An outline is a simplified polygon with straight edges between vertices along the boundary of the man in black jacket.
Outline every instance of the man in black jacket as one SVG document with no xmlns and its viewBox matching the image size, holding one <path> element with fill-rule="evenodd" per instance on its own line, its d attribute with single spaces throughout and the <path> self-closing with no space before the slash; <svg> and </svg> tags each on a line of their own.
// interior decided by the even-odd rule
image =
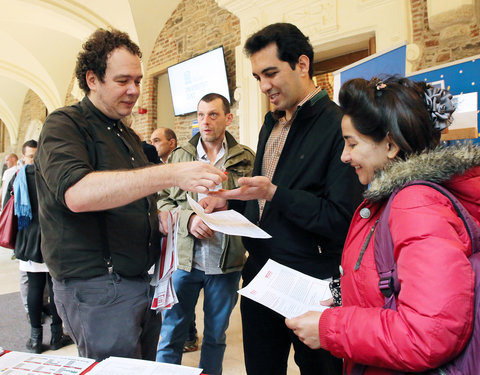
<svg viewBox="0 0 480 375">
<path fill-rule="evenodd" d="M 244 238 L 244 244 L 250 255 L 242 273 L 244 285 L 248 284 L 270 258 L 280 263 L 317 278 L 326 279 L 338 275 L 342 249 L 352 215 L 361 198 L 362 189 L 352 169 L 342 163 L 340 159 L 344 143 L 342 138 L 340 124 L 343 112 L 329 99 L 326 91 L 316 87 L 312 79 L 313 69 L 313 49 L 308 39 L 292 24 L 280 23 L 268 26 L 249 37 L 245 45 L 245 50 L 251 61 L 253 75 L 258 82 L 262 91 L 268 98 L 274 110 L 267 114 L 259 135 L 253 177 L 240 179 L 241 188 L 218 194 L 224 198 L 247 200 L 245 215 L 273 237 L 267 240 Z M 241 308 L 246 369 L 249 375 L 286 374 L 288 354 L 292 343 L 295 350 L 295 360 L 302 374 L 341 374 L 342 362 L 325 351 L 309 349 L 287 328 L 281 315 L 247 298 L 241 297 Z"/>
</svg>

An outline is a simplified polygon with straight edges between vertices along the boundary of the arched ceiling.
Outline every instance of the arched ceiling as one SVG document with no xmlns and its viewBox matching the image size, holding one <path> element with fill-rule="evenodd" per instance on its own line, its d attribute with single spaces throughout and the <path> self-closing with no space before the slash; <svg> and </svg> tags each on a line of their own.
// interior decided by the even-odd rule
<svg viewBox="0 0 480 375">
<path fill-rule="evenodd" d="M 45 104 L 49 112 L 63 105 L 74 70 L 76 58 L 83 42 L 96 28 L 112 26 L 128 33 L 132 39 L 139 44 L 143 54 L 143 63 L 147 62 L 157 37 L 163 26 L 181 0 L 0 0 L 0 118 L 5 124 L 11 140 L 17 140 L 20 115 L 27 90 L 33 90 Z"/>
</svg>

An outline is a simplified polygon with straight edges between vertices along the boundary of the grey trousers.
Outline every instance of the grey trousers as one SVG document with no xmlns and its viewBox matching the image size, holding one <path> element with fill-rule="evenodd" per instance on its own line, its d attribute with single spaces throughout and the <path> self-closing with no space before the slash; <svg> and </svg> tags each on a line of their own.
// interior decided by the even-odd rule
<svg viewBox="0 0 480 375">
<path fill-rule="evenodd" d="M 161 324 L 161 316 L 150 309 L 152 297 L 152 290 L 149 284 L 149 276 L 133 277 L 122 277 L 117 274 L 111 274 L 88 279 L 68 279 L 60 281 L 53 279 L 54 297 L 58 312 L 64 323 L 65 328 L 75 342 L 80 356 L 94 359 L 100 361 L 110 356 L 155 360 L 157 346 Z"/>
</svg>

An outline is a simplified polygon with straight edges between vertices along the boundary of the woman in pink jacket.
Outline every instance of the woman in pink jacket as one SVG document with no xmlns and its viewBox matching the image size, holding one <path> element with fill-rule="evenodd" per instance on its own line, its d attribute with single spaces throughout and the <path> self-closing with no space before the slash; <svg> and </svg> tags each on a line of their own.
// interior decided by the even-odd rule
<svg viewBox="0 0 480 375">
<path fill-rule="evenodd" d="M 448 198 L 430 187 L 418 185 L 406 187 L 393 199 L 389 220 L 401 289 L 396 299 L 397 311 L 383 308 L 385 300 L 378 286 L 379 281 L 374 256 L 374 238 L 375 224 L 393 190 L 413 180 L 427 180 L 442 184 L 456 196 L 478 222 L 480 218 L 480 149 L 470 144 L 452 147 L 439 147 L 440 132 L 448 126 L 454 107 L 449 93 L 421 82 L 415 83 L 403 78 L 391 77 L 383 81 L 356 79 L 346 82 L 340 92 L 340 103 L 346 113 L 341 123 L 345 145 L 341 160 L 355 168 L 360 181 L 369 187 L 365 200 L 356 211 L 346 240 L 341 267 L 341 286 L 342 306 L 328 309 L 324 312 L 310 312 L 293 319 L 287 319 L 286 323 L 310 348 L 323 348 L 344 359 L 345 373 L 350 374 L 355 364 L 367 365 L 365 375 L 392 374 L 396 371 L 405 372 L 418 372 L 437 367 L 455 357 L 465 346 L 472 330 L 474 273 L 468 257 L 471 253 L 471 242 L 465 227 Z"/>
</svg>

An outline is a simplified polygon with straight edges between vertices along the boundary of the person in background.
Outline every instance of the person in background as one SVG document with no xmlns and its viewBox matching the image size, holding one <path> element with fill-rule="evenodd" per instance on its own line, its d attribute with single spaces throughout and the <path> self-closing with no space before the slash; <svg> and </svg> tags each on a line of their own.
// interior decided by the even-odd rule
<svg viewBox="0 0 480 375">
<path fill-rule="evenodd" d="M 49 311 L 52 317 L 51 330 L 50 350 L 56 350 L 73 343 L 70 337 L 63 334 L 62 321 L 57 312 L 55 305 L 51 279 L 46 266 L 43 262 L 40 246 L 41 240 L 38 216 L 38 208 L 37 191 L 35 183 L 35 172 L 33 164 L 33 158 L 37 148 L 37 141 L 29 140 L 22 145 L 22 160 L 25 166 L 20 171 L 11 184 L 15 192 L 15 211 L 19 221 L 19 229 L 16 240 L 15 249 L 15 255 L 19 262 L 20 271 L 26 272 L 28 279 L 28 287 L 27 300 L 29 317 L 31 328 L 31 334 L 26 347 L 30 352 L 40 354 L 46 349 L 43 345 L 42 313 L 44 306 L 44 292 L 47 282 L 49 287 Z"/>
<path fill-rule="evenodd" d="M 8 169 L 6 162 L 5 164 L 5 159 L 4 162 L 3 161 L 0 173 L 0 176 L 4 176 L 3 175 L 6 170 L 7 169 Z M 2 185 L 2 181 L 0 178 L 0 188 Z"/>
<path fill-rule="evenodd" d="M 150 138 L 150 142 L 153 148 L 154 146 L 161 163 L 168 163 L 168 158 L 173 150 L 177 147 L 177 137 L 172 128 L 160 127 L 153 131 Z M 195 320 L 195 313 L 189 326 L 187 338 L 184 344 L 183 352 L 192 352 L 198 350 L 198 338 Z"/>
<path fill-rule="evenodd" d="M 163 163 L 167 163 L 168 158 L 171 153 L 177 146 L 177 138 L 175 133 L 171 128 L 161 127 L 154 130 L 151 135 L 150 141 L 157 151 L 158 155 Z"/>
<path fill-rule="evenodd" d="M 13 193 L 13 181 L 15 180 L 15 176 L 20 167 L 23 163 L 23 160 L 18 158 L 17 154 L 8 154 L 5 158 L 5 164 L 7 168 L 3 175 L 2 180 L 2 199 L 0 202 L 1 207 L 3 208 L 11 197 Z M 28 277 L 26 272 L 20 269 L 19 274 L 19 287 L 20 295 L 26 314 L 27 320 L 30 321 L 28 313 L 28 305 L 27 301 L 28 291 Z M 12 260 L 16 260 L 14 249 L 11 258 Z M 22 148 L 23 152 L 24 150 L 23 146 Z"/>
<path fill-rule="evenodd" d="M 154 164 L 159 164 L 162 162 L 161 161 L 154 146 L 150 144 L 143 140 L 141 143 L 142 148 L 149 162 L 150 162 Z M 142 139 L 142 137 L 140 133 L 136 130 L 132 128 L 137 136 L 141 139 Z M 130 123 L 130 127 L 132 127 L 131 125 Z"/>
<path fill-rule="evenodd" d="M 402 188 L 393 199 L 388 220 L 401 291 L 395 296 L 396 310 L 384 308 L 385 296 L 380 292 L 374 252 L 374 240 L 377 221 L 393 191 L 414 180 L 427 180 L 443 185 L 462 203 L 476 221 L 480 221 L 480 149 L 468 143 L 450 147 L 439 147 L 441 131 L 449 125 L 454 107 L 448 91 L 430 86 L 424 82 L 413 82 L 405 78 L 393 76 L 383 80 L 352 79 L 343 85 L 339 94 L 340 104 L 345 112 L 342 122 L 342 131 L 345 142 L 341 160 L 355 169 L 361 183 L 370 186 L 352 221 L 345 245 L 342 262 L 341 291 L 342 306 L 328 309 L 324 312 L 310 312 L 285 322 L 312 349 L 324 348 L 336 356 L 345 359 L 345 374 L 358 373 L 359 363 L 366 366 L 364 374 L 382 375 L 425 371 L 440 366 L 456 356 L 464 347 L 469 339 L 473 323 L 474 273 L 468 257 L 471 253 L 471 240 L 466 228 L 449 198 L 430 186 L 414 185 Z"/>
<path fill-rule="evenodd" d="M 197 351 L 198 349 L 198 332 L 196 326 L 196 316 L 195 312 L 194 312 L 192 320 L 188 327 L 188 331 L 187 338 L 184 343 L 183 350 L 184 353 Z"/>
<path fill-rule="evenodd" d="M 267 240 L 244 238 L 243 242 L 249 254 L 243 273 L 244 286 L 249 283 L 269 259 L 319 279 L 325 279 L 338 275 L 343 244 L 352 215 L 361 197 L 362 188 L 352 171 L 340 161 L 343 144 L 340 128 L 342 113 L 339 107 L 329 99 L 327 92 L 313 83 L 313 49 L 308 39 L 296 26 L 286 23 L 276 23 L 268 26 L 250 36 L 245 43 L 245 52 L 250 58 L 254 78 L 258 81 L 261 90 L 268 98 L 274 110 L 267 114 L 259 135 L 253 177 L 239 179 L 240 188 L 216 193 L 219 198 L 247 200 L 245 215 L 273 237 Z M 312 350 L 305 345 L 286 327 L 282 316 L 252 300 L 241 297 L 241 309 L 246 370 L 249 375 L 286 374 L 288 356 L 292 343 L 295 351 L 295 360 L 302 374 L 341 374 L 342 362 L 324 350 Z"/>
<path fill-rule="evenodd" d="M 141 142 L 143 150 L 149 161 L 154 164 L 161 164 L 162 162 L 154 146 L 151 145 L 146 142 L 147 141 L 143 141 Z"/>
<path fill-rule="evenodd" d="M 169 211 L 181 206 L 178 228 L 177 245 L 179 265 L 172 278 L 178 301 L 172 308 L 163 311 L 163 321 L 157 353 L 157 361 L 177 364 L 181 364 L 182 352 L 189 328 L 194 316 L 195 308 L 201 288 L 204 294 L 204 328 L 199 367 L 206 373 L 212 375 L 220 375 L 226 346 L 226 331 L 228 327 L 230 316 L 238 297 L 237 293 L 241 270 L 245 261 L 245 249 L 242 244 L 241 237 L 228 235 L 211 230 L 200 217 L 195 214 L 188 203 L 186 191 L 176 188 L 171 188 L 160 192 L 158 206 L 165 218 Z M 221 170 L 227 171 L 228 179 L 215 188 L 231 189 L 238 187 L 238 178 L 251 175 L 255 153 L 247 147 L 238 143 L 225 128 L 231 124 L 233 117 L 228 100 L 220 94 L 211 93 L 202 97 L 198 104 L 197 117 L 200 131 L 185 146 L 175 149 L 170 158 L 170 163 L 175 163 L 196 160 L 212 165 Z M 192 198 L 200 202 L 206 194 L 192 194 Z M 236 202 L 241 206 L 244 202 Z"/>
<path fill-rule="evenodd" d="M 5 161 L 6 169 L 2 176 L 2 186 L 1 200 L 0 202 L 2 210 L 10 196 L 6 194 L 9 183 L 18 170 L 17 161 L 18 163 L 18 155 L 12 153 L 5 156 Z"/>
<path fill-rule="evenodd" d="M 16 174 L 19 168 L 22 163 L 18 158 L 17 154 L 8 154 L 5 158 L 6 169 L 2 176 L 2 194 L 0 204 L 1 208 L 3 209 L 11 197 L 11 194 L 13 190 L 13 181 Z M 28 305 L 27 301 L 28 289 L 28 278 L 26 272 L 20 270 L 19 284 L 20 288 L 20 294 L 25 311 L 28 319 Z M 16 259 L 15 255 L 14 250 L 11 257 L 12 261 Z"/>
<path fill-rule="evenodd" d="M 160 127 L 153 131 L 151 135 L 150 142 L 155 149 L 162 163 L 168 163 L 168 158 L 173 150 L 177 147 L 177 137 L 172 128 Z M 183 352 L 192 352 L 198 350 L 198 338 L 195 320 L 195 313 L 189 326 L 187 338 L 184 344 Z"/>
<path fill-rule="evenodd" d="M 170 186 L 204 194 L 227 178 L 215 167 L 201 162 L 179 163 L 175 165 L 151 165 L 144 154 L 139 137 L 121 119 L 130 114 L 139 96 L 142 77 L 140 49 L 127 34 L 116 30 L 98 29 L 88 38 L 77 58 L 76 76 L 85 96 L 80 103 L 53 111 L 47 118 L 40 134 L 38 151 L 35 157 L 35 175 L 39 201 L 39 213 L 42 241 L 42 255 L 52 277 L 56 306 L 68 332 L 77 345 L 80 356 L 93 358 L 98 361 L 113 356 L 154 360 L 160 325 L 155 314 L 151 309 L 152 293 L 148 271 L 160 255 L 160 236 L 155 193 Z"/>
</svg>

